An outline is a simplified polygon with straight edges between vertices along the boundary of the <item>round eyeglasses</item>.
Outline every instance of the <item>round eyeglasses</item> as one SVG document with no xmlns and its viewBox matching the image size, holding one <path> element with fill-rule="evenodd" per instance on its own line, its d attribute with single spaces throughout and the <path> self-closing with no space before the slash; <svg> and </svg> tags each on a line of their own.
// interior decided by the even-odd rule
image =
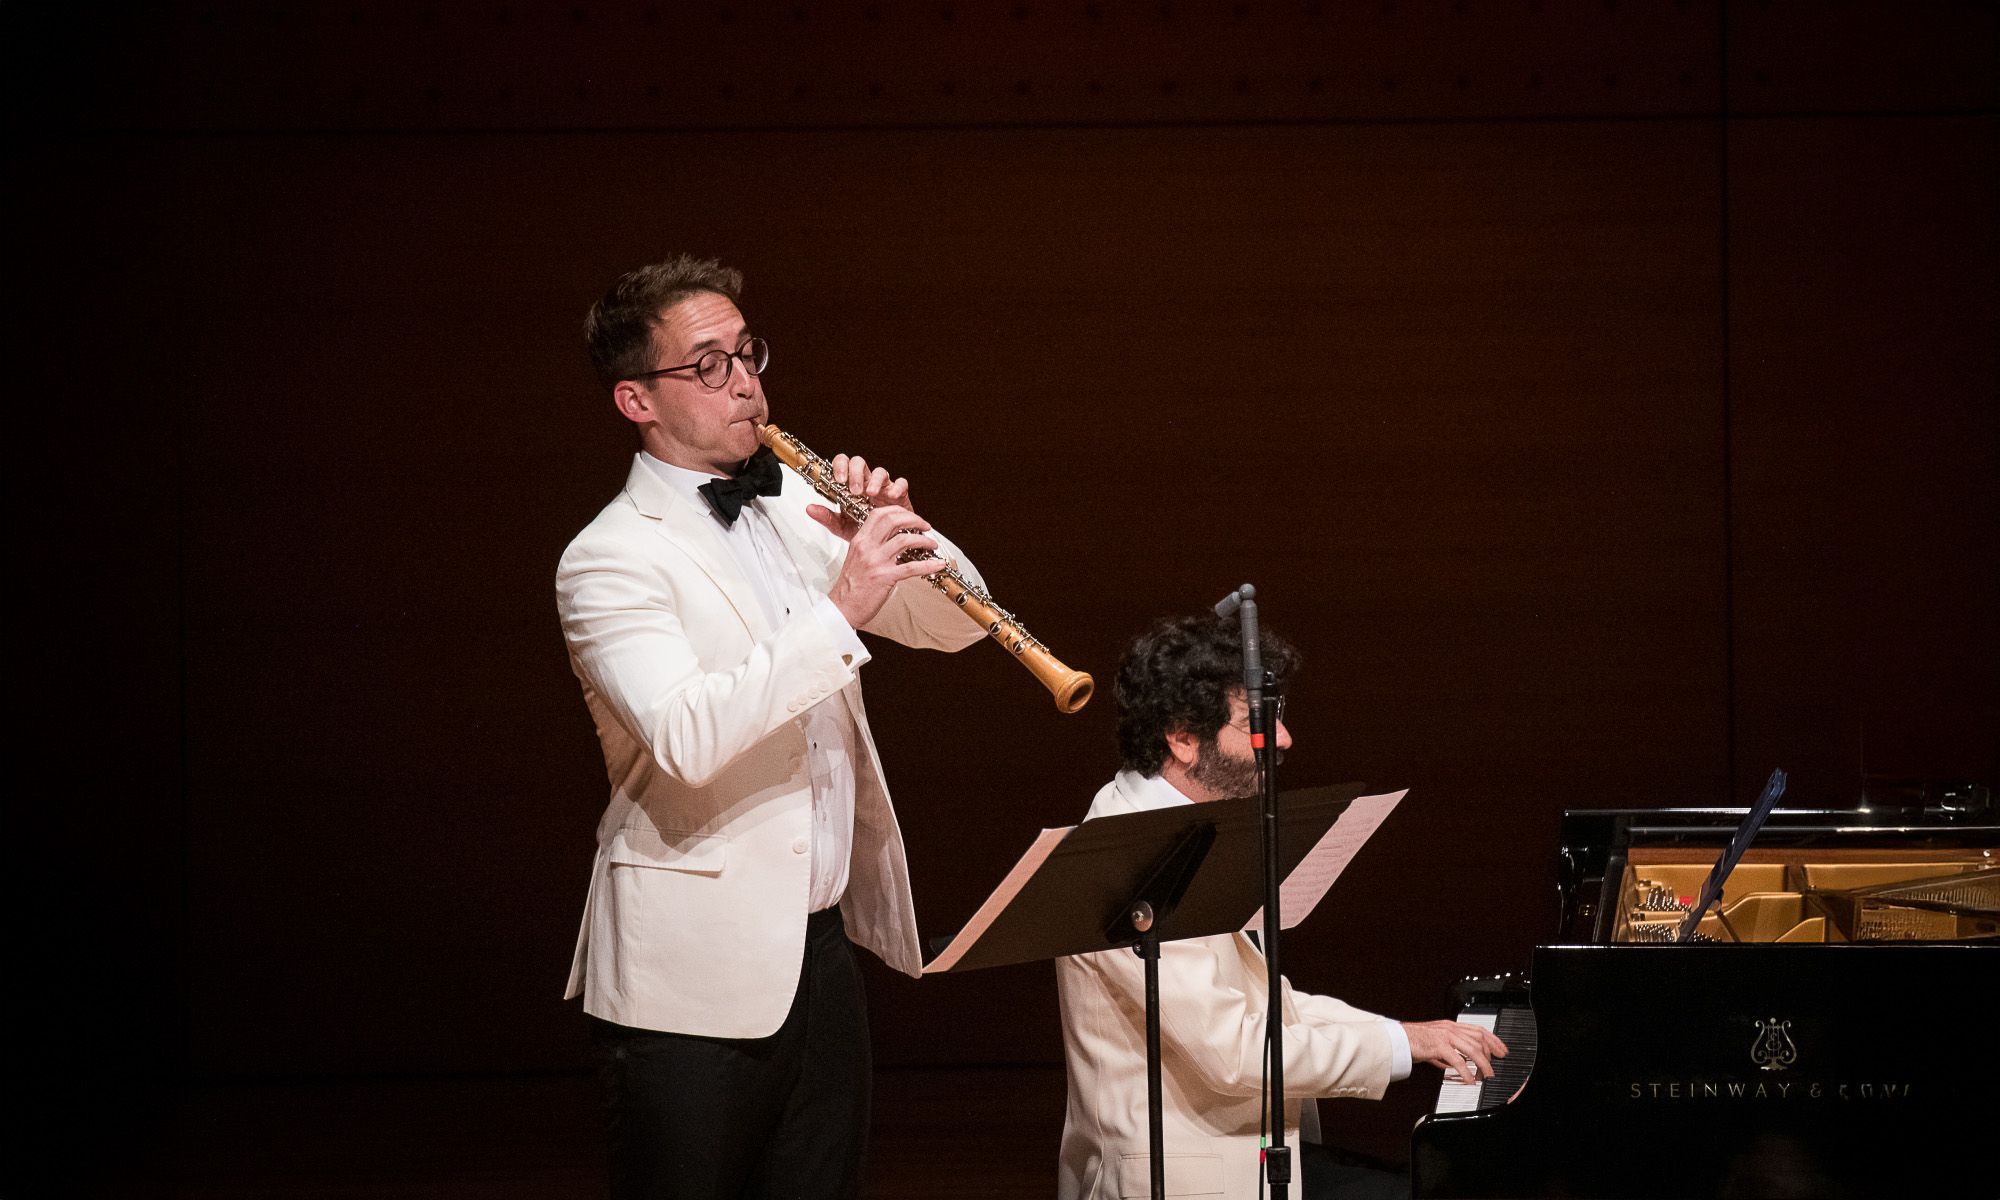
<svg viewBox="0 0 2000 1200">
<path fill-rule="evenodd" d="M 691 369 L 695 371 L 700 381 L 709 389 L 720 389 L 729 383 L 733 362 L 740 361 L 749 376 L 760 376 L 768 366 L 770 355 L 767 342 L 762 337 L 747 338 L 734 352 L 717 348 L 708 350 L 692 362 L 643 372 L 632 376 L 633 380 L 649 379 Z"/>
</svg>

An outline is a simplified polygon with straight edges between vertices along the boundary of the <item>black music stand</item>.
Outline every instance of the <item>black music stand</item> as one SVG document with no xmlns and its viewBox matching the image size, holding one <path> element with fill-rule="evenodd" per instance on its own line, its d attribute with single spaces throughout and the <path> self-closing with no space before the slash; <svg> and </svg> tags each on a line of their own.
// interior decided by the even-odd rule
<svg viewBox="0 0 2000 1200">
<path fill-rule="evenodd" d="M 1257 798 L 1178 806 L 1099 818 L 1071 828 L 1045 831 L 958 935 L 941 947 L 923 970 L 927 974 L 1016 964 L 1130 946 L 1145 960 L 1149 1133 L 1153 1196 L 1164 1195 L 1164 1160 L 1159 1037 L 1158 946 L 1162 942 L 1241 931 L 1264 903 L 1262 807 Z M 1361 784 L 1291 791 L 1284 795 L 1282 874 L 1289 875 L 1363 789 Z"/>
</svg>

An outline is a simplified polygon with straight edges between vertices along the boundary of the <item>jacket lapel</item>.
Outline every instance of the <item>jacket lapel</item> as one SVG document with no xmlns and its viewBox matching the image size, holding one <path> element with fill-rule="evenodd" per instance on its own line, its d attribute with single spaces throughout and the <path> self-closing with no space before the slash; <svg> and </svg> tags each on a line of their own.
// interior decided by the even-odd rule
<svg viewBox="0 0 2000 1200">
<path fill-rule="evenodd" d="M 767 637 L 771 632 L 752 588 L 729 548 L 715 517 L 695 500 L 670 487 L 636 455 L 624 490 L 640 513 L 657 521 L 657 534 L 687 555 L 714 583 L 755 638 Z"/>
</svg>

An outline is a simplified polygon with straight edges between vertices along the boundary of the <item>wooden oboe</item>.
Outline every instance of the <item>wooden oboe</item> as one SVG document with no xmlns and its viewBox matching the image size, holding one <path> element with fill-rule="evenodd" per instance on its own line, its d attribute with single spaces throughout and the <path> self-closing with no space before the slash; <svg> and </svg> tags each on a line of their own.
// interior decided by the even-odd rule
<svg viewBox="0 0 2000 1200">
<path fill-rule="evenodd" d="M 1011 654 L 1051 692 L 1060 711 L 1071 714 L 1081 709 L 1093 695 L 1094 681 L 1088 673 L 1073 670 L 1060 661 L 1009 612 L 997 605 L 983 589 L 947 563 L 937 572 L 925 577 Z M 759 427 L 759 437 L 779 459 L 796 472 L 847 519 L 859 524 L 865 521 L 872 506 L 866 498 L 857 496 L 835 478 L 831 463 L 817 455 L 794 436 L 769 423 Z M 901 557 L 903 561 L 936 557 L 928 550 L 907 550 Z"/>
</svg>

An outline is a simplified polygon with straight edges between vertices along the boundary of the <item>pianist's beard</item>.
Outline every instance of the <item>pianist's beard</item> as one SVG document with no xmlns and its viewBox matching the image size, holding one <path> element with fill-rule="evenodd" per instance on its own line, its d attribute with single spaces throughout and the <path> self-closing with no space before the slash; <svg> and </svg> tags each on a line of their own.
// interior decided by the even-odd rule
<svg viewBox="0 0 2000 1200">
<path fill-rule="evenodd" d="M 1236 756 L 1222 749 L 1213 735 L 1198 742 L 1195 760 L 1186 773 L 1191 780 L 1221 798 L 1230 799 L 1257 795 L 1257 767 L 1254 755 Z M 1284 755 L 1281 749 L 1276 756 L 1278 762 L 1282 763 Z"/>
</svg>

